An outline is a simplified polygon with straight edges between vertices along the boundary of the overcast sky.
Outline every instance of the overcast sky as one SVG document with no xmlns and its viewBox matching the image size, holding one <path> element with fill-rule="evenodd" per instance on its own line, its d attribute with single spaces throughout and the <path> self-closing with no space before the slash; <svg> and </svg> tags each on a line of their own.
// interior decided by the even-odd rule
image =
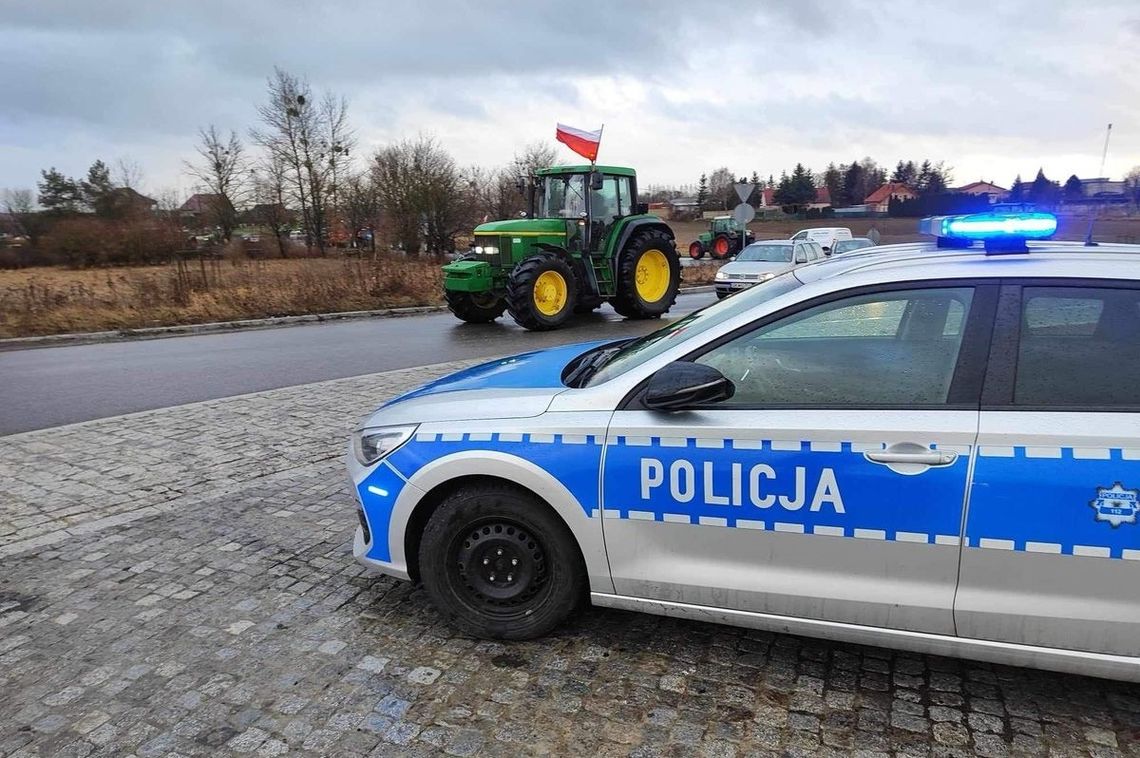
<svg viewBox="0 0 1140 758">
<path fill-rule="evenodd" d="M 1007 187 L 1017 172 L 1030 180 L 1040 165 L 1051 178 L 1097 175 L 1106 123 L 1114 123 L 1106 174 L 1118 178 L 1140 161 L 1140 3 L 1133 0 L 1042 0 L 934 1 L 772 0 L 739 3 L 497 0 L 192 0 L 0 0 L 0 187 L 31 187 L 49 165 L 79 176 L 94 159 L 129 159 L 141 166 L 145 191 L 191 190 L 181 162 L 192 155 L 197 127 L 212 124 L 246 133 L 275 64 L 347 97 L 362 157 L 388 141 L 422 132 L 434 134 L 461 164 L 502 165 L 525 143 L 552 139 L 556 120 L 590 130 L 606 123 L 599 161 L 637 167 L 643 184 L 687 183 L 723 164 L 742 174 L 777 174 L 801 161 L 815 170 L 868 155 L 890 167 L 900 158 L 946 160 L 959 184 L 985 177 Z M 560 159 L 574 157 L 559 145 Z"/>
</svg>

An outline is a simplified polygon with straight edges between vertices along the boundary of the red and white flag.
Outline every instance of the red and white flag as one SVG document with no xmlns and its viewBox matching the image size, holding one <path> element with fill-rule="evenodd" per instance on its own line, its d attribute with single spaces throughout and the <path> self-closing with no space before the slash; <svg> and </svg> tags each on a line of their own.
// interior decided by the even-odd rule
<svg viewBox="0 0 1140 758">
<path fill-rule="evenodd" d="M 566 145 L 573 151 L 586 158 L 592 162 L 596 160 L 602 133 L 601 127 L 596 131 L 587 131 L 575 128 L 558 123 L 556 127 L 556 139 Z"/>
</svg>

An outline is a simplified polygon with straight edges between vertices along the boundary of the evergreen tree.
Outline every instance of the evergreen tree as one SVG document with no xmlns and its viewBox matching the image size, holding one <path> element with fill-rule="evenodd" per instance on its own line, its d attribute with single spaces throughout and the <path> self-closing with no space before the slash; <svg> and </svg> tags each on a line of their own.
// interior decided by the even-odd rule
<svg viewBox="0 0 1140 758">
<path fill-rule="evenodd" d="M 843 178 L 839 168 L 833 163 L 829 163 L 822 177 L 822 185 L 827 188 L 831 204 L 835 206 L 841 205 L 841 197 L 843 186 Z"/>
<path fill-rule="evenodd" d="M 110 175 L 110 170 L 102 160 L 97 160 L 89 167 L 87 178 L 79 184 L 83 203 L 99 217 L 108 218 L 115 217 L 115 197 L 113 192 L 115 188 Z"/>
<path fill-rule="evenodd" d="M 1011 186 L 1008 199 L 1013 203 L 1023 202 L 1025 199 L 1025 189 L 1020 174 L 1018 174 Z"/>
<path fill-rule="evenodd" d="M 1058 201 L 1060 194 L 1060 188 L 1057 182 L 1053 182 L 1047 179 L 1043 171 L 1040 167 L 1029 191 L 1029 198 L 1033 203 L 1048 204 L 1052 204 Z"/>
<path fill-rule="evenodd" d="M 766 184 L 769 189 L 775 189 L 777 185 L 775 183 L 773 174 L 770 174 Z"/>
<path fill-rule="evenodd" d="M 752 193 L 750 197 L 750 200 L 754 207 L 760 207 L 762 200 L 762 182 L 757 172 L 753 170 L 750 182 L 752 186 Z"/>
<path fill-rule="evenodd" d="M 811 203 L 815 200 L 816 190 L 814 179 L 811 172 L 801 163 L 797 163 L 790 178 L 786 173 L 782 175 L 781 180 L 776 192 L 775 198 L 778 203 L 782 205 L 797 207 Z"/>
<path fill-rule="evenodd" d="M 893 173 L 890 178 L 891 182 L 903 183 L 913 187 L 918 179 L 919 171 L 914 161 L 905 161 L 900 160 L 897 164 Z"/>
<path fill-rule="evenodd" d="M 708 201 L 709 192 L 708 189 L 708 179 L 706 174 L 702 173 L 699 179 L 697 198 L 698 211 L 703 212 Z"/>
<path fill-rule="evenodd" d="M 77 213 L 80 209 L 81 197 L 78 183 L 52 167 L 48 170 L 41 171 L 42 178 L 38 185 L 38 203 L 49 213 L 60 215 Z"/>
<path fill-rule="evenodd" d="M 1064 184 L 1063 193 L 1065 202 L 1073 203 L 1080 202 L 1084 199 L 1083 187 L 1079 178 L 1075 174 L 1070 176 Z"/>
<path fill-rule="evenodd" d="M 864 169 L 858 160 L 854 160 L 847 168 L 843 175 L 843 198 L 845 203 L 851 205 L 863 204 L 866 195 L 864 190 L 865 186 Z"/>
</svg>

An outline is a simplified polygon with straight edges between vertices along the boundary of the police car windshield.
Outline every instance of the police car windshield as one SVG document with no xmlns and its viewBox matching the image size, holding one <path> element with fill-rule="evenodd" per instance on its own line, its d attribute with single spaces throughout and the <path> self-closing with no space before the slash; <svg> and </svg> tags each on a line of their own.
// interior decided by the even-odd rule
<svg viewBox="0 0 1140 758">
<path fill-rule="evenodd" d="M 753 244 L 744 248 L 737 257 L 737 261 L 778 262 L 791 262 L 793 245 L 789 244 Z"/>
<path fill-rule="evenodd" d="M 586 382 L 585 386 L 598 385 L 618 376 L 646 362 L 681 343 L 765 302 L 801 286 L 801 282 L 789 271 L 779 276 L 692 313 L 650 334 L 630 342 L 611 358 Z"/>
</svg>

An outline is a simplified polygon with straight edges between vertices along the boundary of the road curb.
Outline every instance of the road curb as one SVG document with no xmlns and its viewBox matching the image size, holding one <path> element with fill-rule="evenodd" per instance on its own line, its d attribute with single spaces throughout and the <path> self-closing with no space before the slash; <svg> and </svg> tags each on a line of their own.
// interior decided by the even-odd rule
<svg viewBox="0 0 1140 758">
<path fill-rule="evenodd" d="M 447 306 L 417 306 L 411 307 L 299 315 L 228 321 L 82 333 L 76 333 L 0 339 L 0 351 L 5 351 L 34 348 L 76 345 L 194 335 L 346 320 L 358 320 L 372 318 L 394 318 L 442 312 L 447 310 Z M 680 288 L 681 294 L 696 294 L 713 291 L 711 284 Z"/>
</svg>

